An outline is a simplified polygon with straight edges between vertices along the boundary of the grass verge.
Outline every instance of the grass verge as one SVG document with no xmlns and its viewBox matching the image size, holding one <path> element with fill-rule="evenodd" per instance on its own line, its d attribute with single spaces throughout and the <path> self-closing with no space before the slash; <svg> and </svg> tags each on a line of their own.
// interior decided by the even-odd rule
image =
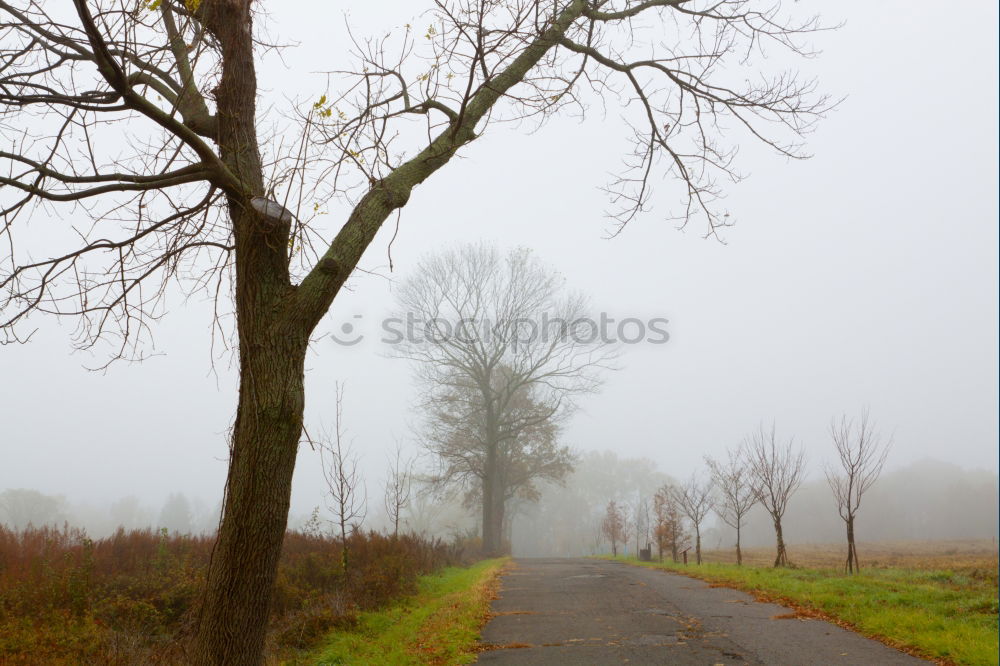
<svg viewBox="0 0 1000 666">
<path fill-rule="evenodd" d="M 500 571 L 508 560 L 501 558 L 483 561 L 467 568 L 447 568 L 436 574 L 420 577 L 417 593 L 384 610 L 359 614 L 357 623 L 353 628 L 334 632 L 308 662 L 321 666 L 378 664 L 388 666 L 419 664 L 447 665 L 472 663 L 476 657 L 476 647 L 480 631 L 487 618 L 490 602 L 494 595 Z"/>
<path fill-rule="evenodd" d="M 730 564 L 707 563 L 700 566 L 638 561 L 619 557 L 614 559 L 637 565 L 665 569 L 714 583 L 747 591 L 759 599 L 791 606 L 802 615 L 826 619 L 915 654 L 933 659 L 943 664 L 998 664 L 998 608 L 996 578 L 991 576 L 978 577 L 948 570 L 870 569 L 852 577 L 832 569 L 738 567 Z"/>
</svg>

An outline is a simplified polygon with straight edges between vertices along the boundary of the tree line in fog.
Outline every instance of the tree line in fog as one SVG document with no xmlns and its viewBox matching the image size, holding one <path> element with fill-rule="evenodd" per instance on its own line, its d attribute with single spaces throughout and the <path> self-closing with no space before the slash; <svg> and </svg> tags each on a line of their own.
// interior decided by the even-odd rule
<svg viewBox="0 0 1000 666">
<path fill-rule="evenodd" d="M 601 530 L 609 500 L 624 508 L 629 521 L 635 522 L 635 507 L 648 498 L 650 503 L 662 486 L 680 486 L 677 477 L 647 458 L 623 458 L 610 451 L 585 453 L 563 485 L 546 484 L 537 503 L 520 503 L 511 534 L 514 553 L 525 556 L 565 556 L 611 553 L 610 545 Z M 927 459 L 885 471 L 867 494 L 856 529 L 859 542 L 918 540 L 981 539 L 998 537 L 998 475 L 985 470 L 969 470 L 948 462 Z M 843 542 L 845 529 L 827 480 L 820 476 L 805 479 L 790 500 L 782 522 L 785 541 L 790 544 Z M 747 514 L 741 540 L 744 547 L 770 547 L 776 545 L 772 520 L 764 508 L 756 504 Z M 713 550 L 735 549 L 735 531 L 712 512 L 707 517 L 701 535 L 704 548 Z M 624 552 L 635 553 L 636 543 L 634 537 L 621 546 Z"/>
</svg>

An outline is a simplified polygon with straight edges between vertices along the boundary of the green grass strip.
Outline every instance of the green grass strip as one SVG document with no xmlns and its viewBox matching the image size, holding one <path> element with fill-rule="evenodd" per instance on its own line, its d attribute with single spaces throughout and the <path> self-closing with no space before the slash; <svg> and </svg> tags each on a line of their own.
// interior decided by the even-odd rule
<svg viewBox="0 0 1000 666">
<path fill-rule="evenodd" d="M 319 666 L 362 665 L 368 666 L 375 664 L 390 666 L 417 664 L 451 665 L 472 663 L 476 658 L 476 647 L 481 629 L 486 619 L 497 575 L 506 562 L 507 557 L 483 561 L 467 568 L 447 568 L 436 574 L 421 577 L 417 594 L 383 610 L 359 614 L 357 625 L 351 629 L 335 631 L 309 662 Z"/>
<path fill-rule="evenodd" d="M 750 592 L 765 600 L 790 602 L 794 606 L 819 612 L 864 634 L 944 663 L 979 665 L 998 664 L 998 609 L 996 580 L 947 570 L 869 569 L 850 577 L 839 570 L 794 568 L 764 568 L 708 563 L 699 566 L 657 562 L 645 563 L 620 557 L 616 559 L 632 564 L 665 569 Z"/>
</svg>

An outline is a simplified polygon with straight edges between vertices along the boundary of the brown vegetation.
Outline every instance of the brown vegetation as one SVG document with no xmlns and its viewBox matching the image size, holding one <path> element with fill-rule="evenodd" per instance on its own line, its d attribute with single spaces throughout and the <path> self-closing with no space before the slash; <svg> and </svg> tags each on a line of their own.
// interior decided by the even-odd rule
<svg viewBox="0 0 1000 666">
<path fill-rule="evenodd" d="M 997 580 L 998 553 L 996 540 L 988 539 L 957 540 L 894 541 L 861 543 L 865 557 L 863 563 L 866 568 L 880 569 L 891 568 L 904 568 L 924 570 L 948 570 L 966 572 L 978 572 L 976 578 Z M 795 544 L 794 566 L 806 568 L 827 569 L 842 569 L 844 562 L 843 546 L 839 544 Z M 743 548 L 743 562 L 752 566 L 765 566 L 773 563 L 773 548 Z M 704 551 L 705 562 L 735 563 L 735 553 L 730 549 Z"/>
<path fill-rule="evenodd" d="M 214 536 L 170 536 L 150 530 L 120 531 L 109 537 L 91 541 L 81 530 L 42 528 L 16 532 L 0 526 L 0 662 L 7 664 L 60 664 L 64 663 L 145 664 L 186 663 L 189 638 L 196 619 Z M 273 657 L 308 647 L 334 627 L 352 625 L 358 611 L 376 608 L 397 597 L 415 591 L 417 576 L 465 560 L 466 547 L 407 536 L 394 537 L 356 532 L 348 537 L 352 566 L 345 575 L 341 562 L 341 540 L 289 531 L 285 537 L 272 606 L 266 651 Z"/>
</svg>

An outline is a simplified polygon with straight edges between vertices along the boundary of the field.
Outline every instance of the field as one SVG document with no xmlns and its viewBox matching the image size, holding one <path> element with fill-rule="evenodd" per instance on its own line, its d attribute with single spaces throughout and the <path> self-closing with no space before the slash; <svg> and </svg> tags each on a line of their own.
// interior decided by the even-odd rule
<svg viewBox="0 0 1000 666">
<path fill-rule="evenodd" d="M 745 590 L 761 599 L 791 605 L 799 616 L 824 618 L 942 664 L 998 664 L 998 617 L 997 552 L 994 543 L 988 541 L 973 541 L 858 544 L 863 569 L 860 575 L 845 576 L 838 548 L 830 545 L 798 545 L 788 547 L 793 567 L 772 569 L 773 551 L 753 548 L 744 554 L 744 567 L 735 566 L 732 552 L 705 552 L 705 565 L 628 562 L 673 570 L 717 584 Z"/>
<path fill-rule="evenodd" d="M 863 569 L 872 568 L 903 568 L 944 570 L 976 571 L 985 576 L 992 572 L 995 582 L 998 562 L 997 544 L 989 539 L 974 540 L 881 542 L 869 543 L 858 542 L 857 547 Z M 840 544 L 796 544 L 788 547 L 789 557 L 793 565 L 810 568 L 837 568 L 843 566 L 846 548 Z M 774 548 L 743 548 L 744 564 L 756 566 L 768 566 L 774 563 Z M 706 562 L 725 563 L 735 563 L 735 550 L 723 550 L 703 551 L 703 558 Z M 689 554 L 689 560 L 693 555 L 693 549 Z"/>
<path fill-rule="evenodd" d="M 145 530 L 118 533 L 108 538 L 92 540 L 74 529 L 31 529 L 17 533 L 0 526 L 0 665 L 107 664 L 186 664 L 186 647 L 195 620 L 213 539 L 206 536 L 179 536 Z M 309 652 L 334 629 L 354 627 L 364 613 L 379 609 L 417 591 L 421 577 L 446 567 L 466 564 L 471 551 L 462 544 L 448 544 L 409 536 L 391 537 L 374 533 L 356 533 L 349 538 L 350 566 L 344 572 L 338 540 L 290 531 L 285 538 L 272 605 L 267 644 L 268 663 L 280 663 Z"/>
</svg>

